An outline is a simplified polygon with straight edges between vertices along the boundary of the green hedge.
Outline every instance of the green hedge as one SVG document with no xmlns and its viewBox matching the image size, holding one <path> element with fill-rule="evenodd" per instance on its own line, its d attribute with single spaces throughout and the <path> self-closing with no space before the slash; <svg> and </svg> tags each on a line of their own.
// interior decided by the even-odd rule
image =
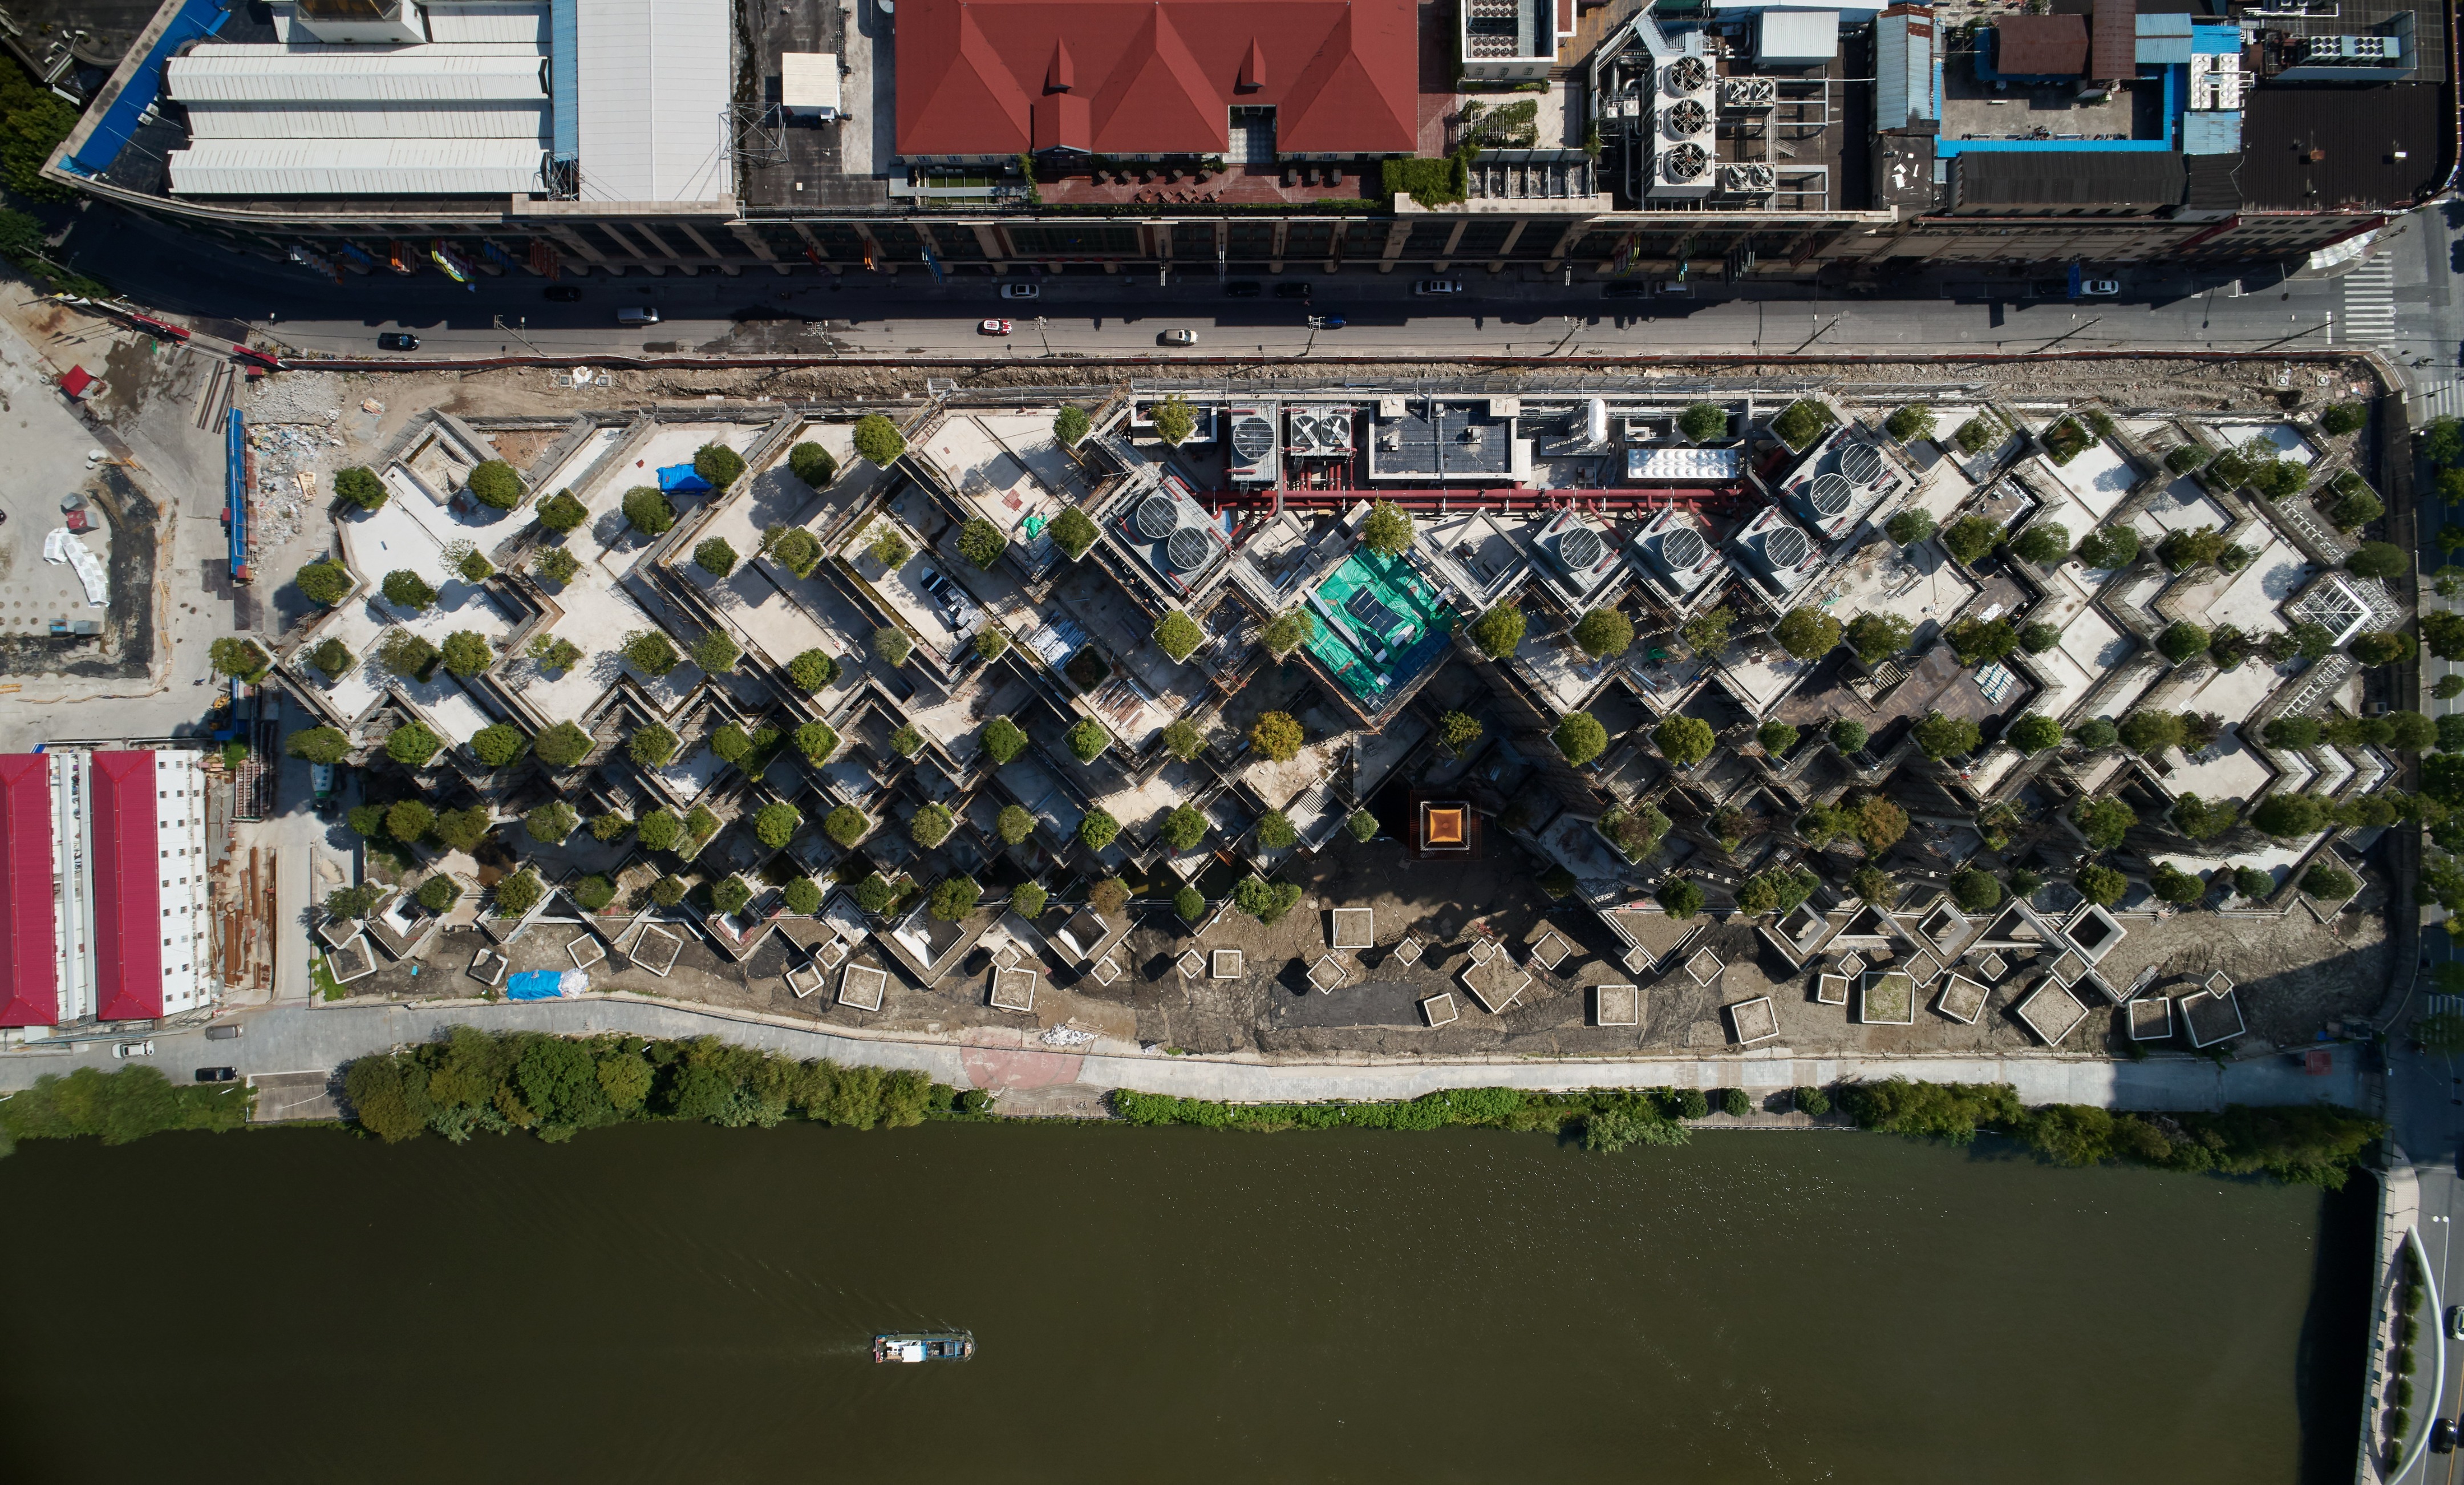
<svg viewBox="0 0 2464 1485">
<path fill-rule="evenodd" d="M 1143 1125 L 1178 1124 L 1262 1132 L 1332 1128 L 1422 1130 L 1460 1126 L 1562 1132 L 1570 1127 L 1609 1138 L 1586 1141 L 1594 1148 L 1613 1148 L 1627 1142 L 1683 1143 L 1686 1134 L 1674 1118 L 1675 1097 L 1664 1090 L 1599 1090 L 1570 1094 L 1540 1094 L 1492 1087 L 1441 1091 L 1409 1100 L 1288 1104 L 1237 1104 L 1120 1090 L 1111 1095 L 1114 1110 L 1129 1123 Z"/>
<path fill-rule="evenodd" d="M 2282 1182 L 2337 1189 L 2387 1127 L 2358 1112 L 2329 1105 L 2261 1107 L 2233 1105 L 2221 1112 L 2144 1116 L 2081 1105 L 2053 1104 L 2027 1109 L 2009 1084 L 1916 1083 L 1893 1077 L 1880 1082 L 1849 1085 L 1840 1091 L 1840 1106 L 1865 1129 L 1968 1143 L 1981 1131 L 2006 1135 L 2056 1164 L 2135 1164 L 2184 1172 L 2269 1176 Z"/>
<path fill-rule="evenodd" d="M 525 1031 L 494 1033 L 462 1025 L 443 1040 L 354 1061 L 345 1070 L 343 1089 L 357 1124 L 389 1142 L 431 1132 L 458 1144 L 474 1133 L 528 1129 L 553 1143 L 591 1127 L 644 1120 L 694 1120 L 731 1127 L 770 1126 L 791 1119 L 862 1128 L 913 1126 L 928 1118 L 978 1117 L 986 1107 L 985 1096 L 935 1083 L 920 1073 L 795 1059 L 706 1037 L 679 1042 L 616 1036 L 566 1037 Z"/>
<path fill-rule="evenodd" d="M 242 1084 L 174 1085 L 153 1067 L 128 1066 L 107 1075 L 92 1068 L 78 1068 L 65 1075 L 44 1075 L 29 1089 L 0 1101 L 0 1156 L 9 1153 L 16 1140 L 99 1137 L 105 1144 L 118 1144 L 151 1134 L 182 1130 L 229 1131 L 247 1123 L 252 1092 Z"/>
</svg>

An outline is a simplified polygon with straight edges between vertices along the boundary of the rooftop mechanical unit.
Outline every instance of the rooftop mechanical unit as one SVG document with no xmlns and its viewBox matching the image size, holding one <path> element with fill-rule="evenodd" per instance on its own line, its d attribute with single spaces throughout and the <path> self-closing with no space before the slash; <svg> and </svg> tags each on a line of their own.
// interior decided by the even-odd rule
<svg viewBox="0 0 2464 1485">
<path fill-rule="evenodd" d="M 1267 483 L 1274 481 L 1278 476 L 1280 440 L 1277 433 L 1275 406 L 1269 405 L 1235 406 L 1228 409 L 1228 440 L 1227 474 L 1234 482 Z"/>
<path fill-rule="evenodd" d="M 1720 79 L 1719 96 L 1720 106 L 1727 110 L 1752 110 L 1769 109 L 1776 104 L 1775 79 L 1763 77 L 1729 77 Z"/>
<path fill-rule="evenodd" d="M 1229 556 L 1229 545 L 1217 524 L 1177 478 L 1167 476 L 1160 486 L 1135 498 L 1125 514 L 1114 521 L 1116 534 L 1175 591 L 1192 591 L 1206 573 Z"/>
<path fill-rule="evenodd" d="M 1689 512 L 1673 508 L 1660 511 L 1645 527 L 1638 543 L 1650 564 L 1680 593 L 1690 594 L 1699 590 L 1721 571 L 1723 565 L 1716 548 L 1697 518 Z"/>
<path fill-rule="evenodd" d="M 1768 508 L 1757 514 L 1735 537 L 1736 546 L 1774 590 L 1787 593 L 1803 585 L 1821 562 L 1819 550 L 1812 538 L 1776 509 Z"/>
<path fill-rule="evenodd" d="M 1652 182 L 1648 194 L 1654 198 L 1699 198 L 1711 192 L 1716 183 L 1709 127 L 1716 98 L 1716 81 L 1709 62 L 1701 55 L 1682 55 L 1661 66 L 1654 130 L 1661 146 L 1654 161 Z"/>
<path fill-rule="evenodd" d="M 1860 441 L 1851 441 L 1842 446 L 1838 458 L 1838 475 L 1849 484 L 1859 487 L 1869 488 L 1879 482 L 1887 470 L 1881 452 L 1871 444 Z"/>
<path fill-rule="evenodd" d="M 1349 456 L 1353 451 L 1353 408 L 1290 407 L 1286 410 L 1287 436 L 1287 451 L 1296 457 Z"/>
<path fill-rule="evenodd" d="M 1552 517 L 1539 534 L 1538 543 L 1561 573 L 1565 586 L 1578 597 L 1590 596 L 1611 574 L 1617 564 L 1617 552 L 1612 540 L 1579 511 L 1564 510 Z"/>
<path fill-rule="evenodd" d="M 1719 187 L 1722 192 L 1732 195 L 1769 195 L 1776 189 L 1776 170 L 1772 166 L 1761 163 L 1724 164 L 1719 169 Z"/>
</svg>

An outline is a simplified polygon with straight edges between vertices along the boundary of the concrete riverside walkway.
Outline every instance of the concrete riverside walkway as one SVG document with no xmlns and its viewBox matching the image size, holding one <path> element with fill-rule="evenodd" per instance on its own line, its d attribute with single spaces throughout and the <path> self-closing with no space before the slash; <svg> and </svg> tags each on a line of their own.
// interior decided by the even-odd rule
<svg viewBox="0 0 2464 1485">
<path fill-rule="evenodd" d="M 963 1037 L 913 1038 L 821 1030 L 784 1018 L 706 1009 L 617 994 L 529 1003 L 463 1002 L 245 1010 L 226 1018 L 247 1028 L 241 1038 L 209 1042 L 200 1028 L 156 1032 L 152 1064 L 182 1083 L 200 1066 L 231 1066 L 247 1075 L 333 1070 L 359 1056 L 437 1037 L 453 1025 L 575 1034 L 611 1032 L 664 1039 L 710 1035 L 795 1056 L 921 1071 L 947 1084 L 998 1090 L 1074 1086 L 1089 1090 L 1128 1089 L 1237 1102 L 1401 1099 L 1443 1088 L 1507 1086 L 1538 1091 L 1611 1087 L 1741 1087 L 1755 1092 L 1897 1075 L 1927 1082 L 2011 1082 L 2025 1103 L 2067 1102 L 2127 1109 L 2215 1109 L 2230 1104 L 2356 1103 L 2360 1096 L 2354 1056 L 2340 1056 L 2332 1073 L 2307 1076 L 2291 1057 L 2270 1055 L 2219 1066 L 2204 1058 L 2160 1055 L 2139 1063 L 2064 1056 L 1792 1057 L 1785 1049 L 1712 1057 L 1681 1055 L 1597 1059 L 1267 1061 L 1258 1056 L 1170 1056 L 1108 1039 L 1085 1053 L 1049 1050 L 1023 1031 L 972 1028 Z M 0 1091 L 25 1088 L 40 1075 L 82 1065 L 113 1070 L 112 1037 L 0 1053 Z"/>
</svg>

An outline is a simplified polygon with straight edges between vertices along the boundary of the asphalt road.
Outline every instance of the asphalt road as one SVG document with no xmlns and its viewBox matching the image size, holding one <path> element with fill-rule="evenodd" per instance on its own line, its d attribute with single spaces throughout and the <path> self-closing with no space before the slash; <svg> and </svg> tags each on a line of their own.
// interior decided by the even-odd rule
<svg viewBox="0 0 2464 1485">
<path fill-rule="evenodd" d="M 340 287 L 298 269 L 197 245 L 161 228 L 90 212 L 70 234 L 74 263 L 148 307 L 243 324 L 300 350 L 375 355 L 377 335 L 401 329 L 419 336 L 422 353 L 583 355 L 669 350 L 716 353 L 960 354 L 1021 359 L 1075 355 L 1789 354 L 1799 351 L 2035 352 L 2057 348 L 2255 349 L 2338 344 L 2339 287 L 2332 281 L 2202 276 L 2156 266 L 2122 271 L 2119 298 L 2078 302 L 2028 296 L 2029 281 L 1965 269 L 1905 277 L 1881 292 L 1843 296 L 1798 285 L 1696 285 L 1688 296 L 1608 299 L 1599 281 L 1535 281 L 1471 269 L 1449 273 L 1471 292 L 1445 300 L 1414 297 L 1410 272 L 1291 273 L 1265 279 L 1258 298 L 1230 298 L 1211 270 L 1160 281 L 1155 269 L 1038 277 L 1036 300 L 1002 300 L 991 276 L 957 275 L 937 287 L 918 265 L 891 277 L 856 271 L 836 279 L 814 272 L 578 278 L 579 303 L 548 301 L 541 280 L 518 272 L 457 286 L 439 274 L 347 276 Z M 663 322 L 643 330 L 616 326 L 617 310 L 656 307 Z M 1195 347 L 1170 351 L 1157 341 L 1170 328 L 1196 331 Z M 1308 301 L 1275 297 L 1279 284 L 1311 286 Z M 980 334 L 984 318 L 1007 318 L 1009 336 Z M 1311 330 L 1310 315 L 1343 317 L 1346 327 Z M 198 273 L 197 252 L 210 253 L 211 272 Z"/>
</svg>

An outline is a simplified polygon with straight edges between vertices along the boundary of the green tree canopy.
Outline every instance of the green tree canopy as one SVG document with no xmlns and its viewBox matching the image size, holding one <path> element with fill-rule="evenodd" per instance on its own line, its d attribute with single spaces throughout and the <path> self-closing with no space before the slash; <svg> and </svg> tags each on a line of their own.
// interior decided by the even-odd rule
<svg viewBox="0 0 2464 1485">
<path fill-rule="evenodd" d="M 2021 559 L 2041 565 L 2050 565 L 2061 562 L 2069 555 L 2071 544 L 2067 528 L 2056 521 L 2040 521 L 2033 523 L 2010 543 L 2012 552 Z"/>
<path fill-rule="evenodd" d="M 1204 814 L 1186 803 L 1175 808 L 1166 817 L 1159 830 L 1159 834 L 1166 844 L 1177 852 L 1185 852 L 1195 848 L 1208 831 L 1209 822 Z"/>
<path fill-rule="evenodd" d="M 2072 817 L 2091 846 L 2098 850 L 2111 850 L 2119 846 L 2129 829 L 2137 824 L 2137 814 L 2127 804 L 2117 798 L 2096 797 L 2082 799 L 2074 806 Z"/>
<path fill-rule="evenodd" d="M 381 591 L 387 602 L 414 612 L 423 611 L 434 603 L 436 592 L 418 573 L 406 569 L 397 569 L 387 573 L 381 585 Z"/>
<path fill-rule="evenodd" d="M 2211 638 L 2208 630 L 2188 621 L 2180 621 L 2171 625 L 2158 637 L 2157 648 L 2166 658 L 2177 664 L 2183 663 L 2207 652 Z"/>
<path fill-rule="evenodd" d="M 442 745 L 441 740 L 422 722 L 412 721 L 395 729 L 388 736 L 385 742 L 386 755 L 397 763 L 409 767 L 424 766 Z"/>
<path fill-rule="evenodd" d="M 2004 740 L 2024 754 L 2033 754 L 2058 745 L 2062 740 L 2062 731 L 2058 724 L 2040 714 L 2031 713 L 2016 719 L 2004 733 Z"/>
<path fill-rule="evenodd" d="M 1868 731 L 1862 723 L 1847 719 L 1840 719 L 1832 723 L 1827 733 L 1832 744 L 1843 754 L 1854 755 L 1862 751 L 1868 741 Z"/>
<path fill-rule="evenodd" d="M 1512 604 L 1501 604 L 1486 610 L 1469 628 L 1469 636 L 1482 653 L 1493 660 L 1505 658 L 1513 654 L 1526 633 L 1527 620 L 1521 610 Z"/>
<path fill-rule="evenodd" d="M 1154 637 L 1158 646 L 1176 662 L 1184 662 L 1204 641 L 1204 633 L 1183 610 L 1176 609 L 1166 613 L 1155 630 Z"/>
<path fill-rule="evenodd" d="M 1416 533 L 1416 525 L 1411 516 L 1390 500 L 1377 500 L 1373 505 L 1361 528 L 1361 540 L 1370 549 L 1388 555 L 1399 555 L 1412 545 Z"/>
<path fill-rule="evenodd" d="M 1029 738 L 1008 716 L 999 716 L 987 722 L 981 734 L 981 742 L 986 753 L 997 765 L 1006 765 L 1016 759 L 1029 745 Z"/>
<path fill-rule="evenodd" d="M 1689 769 L 1706 758 L 1716 744 L 1716 736 L 1709 724 L 1699 719 L 1682 714 L 1666 718 L 1654 728 L 1653 743 L 1665 759 L 1679 769 Z"/>
<path fill-rule="evenodd" d="M 473 631 L 457 631 L 448 636 L 442 650 L 442 658 L 447 669 L 455 676 L 466 677 L 476 676 L 490 667 L 495 660 L 495 653 L 484 636 Z"/>
<path fill-rule="evenodd" d="M 906 449 L 906 442 L 898 428 L 887 417 L 877 414 L 869 414 L 859 419 L 851 431 L 851 445 L 857 454 L 878 466 L 887 467 L 902 456 Z"/>
<path fill-rule="evenodd" d="M 1006 535 L 992 521 L 979 517 L 972 517 L 962 524 L 957 542 L 958 554 L 980 570 L 988 569 L 1001 558 L 1008 543 Z"/>
<path fill-rule="evenodd" d="M 1111 736 L 1102 723 L 1089 717 L 1076 723 L 1067 735 L 1067 744 L 1074 758 L 1082 764 L 1090 764 L 1110 747 Z"/>
<path fill-rule="evenodd" d="M 724 578 L 730 575 L 737 565 L 739 559 L 732 544 L 722 538 L 711 537 L 698 543 L 693 550 L 693 565 L 715 577 Z"/>
<path fill-rule="evenodd" d="M 1120 825 L 1116 818 L 1100 808 L 1090 809 L 1082 816 L 1079 832 L 1080 839 L 1091 850 L 1100 852 L 1113 843 L 1120 833 Z"/>
<path fill-rule="evenodd" d="M 1862 663 L 1871 666 L 1906 650 L 1914 630 L 1906 619 L 1894 613 L 1860 613 L 1850 622 L 1843 633 Z"/>
<path fill-rule="evenodd" d="M 1004 844 L 1014 846 L 1023 842 L 1034 831 L 1035 817 L 1023 808 L 1013 804 L 1003 807 L 997 817 L 996 833 Z"/>
<path fill-rule="evenodd" d="M 2120 871 L 2099 864 L 2092 864 L 2079 869 L 2073 882 L 2085 899 L 2100 906 L 2110 907 L 2119 902 L 2128 891 L 2128 880 Z"/>
<path fill-rule="evenodd" d="M 560 534 L 567 533 L 581 526 L 588 518 L 587 508 L 567 490 L 561 490 L 536 507 L 533 514 L 539 524 L 549 531 Z"/>
<path fill-rule="evenodd" d="M 756 815 L 754 823 L 756 836 L 761 843 L 774 849 L 783 849 L 803 823 L 802 813 L 794 806 L 783 803 L 773 803 L 762 808 Z"/>
<path fill-rule="evenodd" d="M 1907 545 L 1922 542 L 1933 536 L 1938 528 L 1934 518 L 1925 510 L 1912 508 L 1896 513 L 1884 524 L 1886 535 L 1894 542 L 1902 545 Z"/>
<path fill-rule="evenodd" d="M 1773 630 L 1774 636 L 1785 651 L 1793 657 L 1804 660 L 1818 659 L 1838 644 L 1843 630 L 1840 622 L 1822 610 L 1811 607 L 1797 607 L 1785 613 Z"/>
<path fill-rule="evenodd" d="M 1090 519 L 1073 506 L 1066 508 L 1057 515 L 1046 530 L 1053 541 L 1072 562 L 1079 560 L 1097 539 L 1099 533 Z"/>
<path fill-rule="evenodd" d="M 1976 722 L 1964 718 L 1948 717 L 1937 711 L 1929 713 L 1912 728 L 1912 735 L 1927 758 L 1937 759 L 1972 754 L 1982 746 L 1982 733 Z"/>
<path fill-rule="evenodd" d="M 1587 654 L 1595 659 L 1622 654 L 1632 646 L 1635 632 L 1632 621 L 1614 606 L 1590 610 L 1578 620 L 1572 632 L 1574 643 Z"/>
<path fill-rule="evenodd" d="M 468 477 L 467 488 L 473 498 L 481 503 L 499 510 L 511 510 L 520 503 L 524 492 L 519 477 L 510 464 L 500 459 L 490 459 L 473 466 Z"/>
<path fill-rule="evenodd" d="M 1186 441 L 1195 432 L 1196 414 L 1180 393 L 1172 393 L 1151 407 L 1151 419 L 1156 436 L 1168 445 L 1177 447 Z"/>
<path fill-rule="evenodd" d="M 1272 711 L 1261 714 L 1248 735 L 1252 745 L 1264 756 L 1277 763 L 1288 762 L 1296 756 L 1307 740 L 1301 724 L 1287 713 Z"/>
<path fill-rule="evenodd" d="M 354 466 L 338 471 L 334 477 L 334 490 L 337 497 L 363 510 L 373 511 L 382 507 L 389 495 L 376 472 L 364 466 Z"/>
<path fill-rule="evenodd" d="M 518 728 L 505 723 L 495 723 L 481 729 L 473 735 L 468 745 L 474 757 L 492 768 L 506 766 L 518 759 L 528 746 L 528 741 Z"/>
<path fill-rule="evenodd" d="M 1943 544 L 1954 559 L 1965 565 L 1972 565 L 1992 550 L 2000 543 L 2002 534 L 2000 526 L 1988 518 L 1970 515 L 1955 521 L 1943 532 Z"/>
<path fill-rule="evenodd" d="M 342 601 L 351 591 L 353 581 L 346 567 L 336 562 L 319 560 L 303 565 L 295 575 L 295 584 L 302 594 L 320 606 L 331 607 Z"/>
<path fill-rule="evenodd" d="M 864 813 L 850 806 L 841 805 L 831 809 L 824 818 L 823 829 L 832 841 L 844 849 L 851 849 L 869 831 L 869 822 Z"/>
<path fill-rule="evenodd" d="M 1055 441 L 1065 447 L 1073 448 L 1085 439 L 1091 428 L 1091 421 L 1086 410 L 1075 404 L 1066 404 L 1056 411 L 1052 432 Z"/>
<path fill-rule="evenodd" d="M 904 665 L 913 653 L 913 641 L 904 629 L 894 626 L 885 626 L 874 630 L 871 638 L 871 647 L 876 656 L 893 668 Z"/>
<path fill-rule="evenodd" d="M 1689 405 L 1679 416 L 1678 431 L 1692 443 L 1701 444 L 1726 435 L 1728 431 L 1729 419 L 1727 411 L 1720 404 L 1705 401 Z"/>
<path fill-rule="evenodd" d="M 1607 747 L 1608 738 L 1605 728 L 1587 712 L 1577 711 L 1566 714 L 1552 733 L 1552 741 L 1571 765 L 1579 766 L 1598 757 Z"/>
<path fill-rule="evenodd" d="M 2106 570 L 2126 566 L 2137 559 L 2140 548 L 2138 533 L 2131 527 L 2124 525 L 2095 529 L 2080 541 L 2077 553 L 2080 561 L 2090 569 Z"/>
<path fill-rule="evenodd" d="M 645 535 L 655 537 L 671 529 L 675 521 L 675 510 L 665 493 L 655 486 L 637 486 L 628 490 L 622 499 L 622 510 L 628 522 Z"/>
<path fill-rule="evenodd" d="M 2407 570 L 2408 561 L 2402 549 L 2387 542 L 2365 542 L 2346 558 L 2345 566 L 2358 576 L 2384 579 L 2397 577 Z"/>
<path fill-rule="evenodd" d="M 652 723 L 637 728 L 628 741 L 628 754 L 635 763 L 649 767 L 663 766 L 674 758 L 681 742 L 673 731 L 662 724 Z"/>
</svg>

